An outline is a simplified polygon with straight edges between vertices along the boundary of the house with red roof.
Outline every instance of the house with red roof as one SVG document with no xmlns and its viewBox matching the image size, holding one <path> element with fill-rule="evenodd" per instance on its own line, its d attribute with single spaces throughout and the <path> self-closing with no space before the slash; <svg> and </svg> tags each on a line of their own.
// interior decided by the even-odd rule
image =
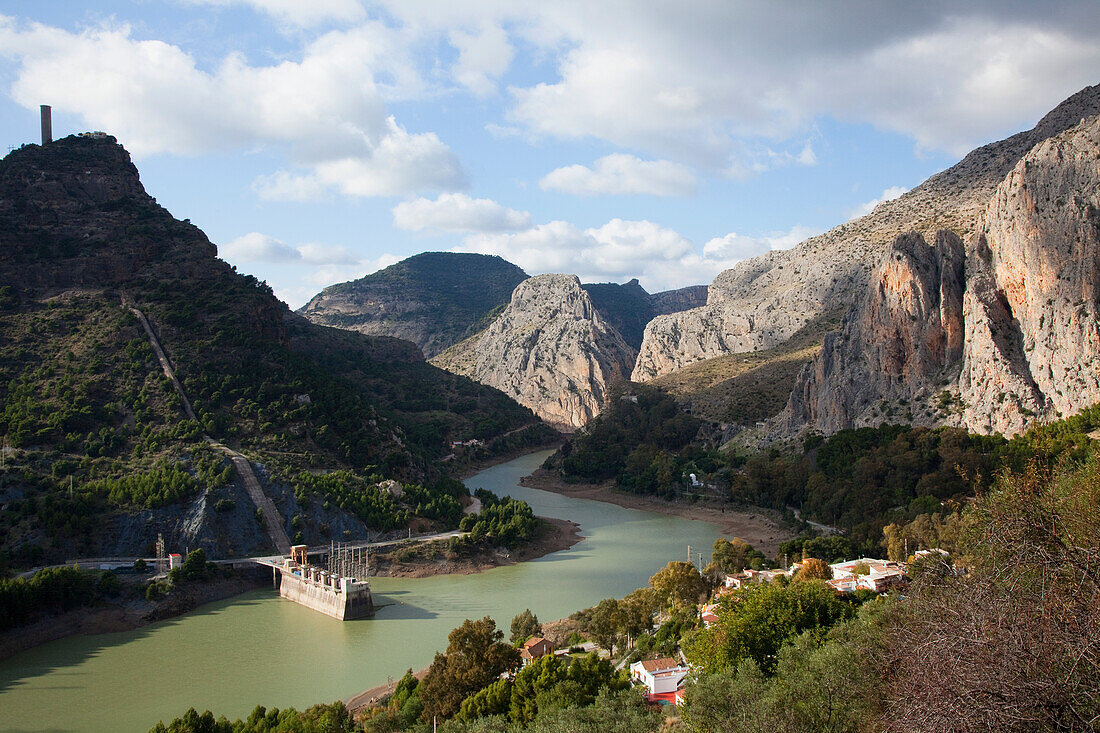
<svg viewBox="0 0 1100 733">
<path fill-rule="evenodd" d="M 550 641 L 542 637 L 535 636 L 527 640 L 520 652 L 520 658 L 524 667 L 536 658 L 554 653 L 554 646 Z"/>
</svg>

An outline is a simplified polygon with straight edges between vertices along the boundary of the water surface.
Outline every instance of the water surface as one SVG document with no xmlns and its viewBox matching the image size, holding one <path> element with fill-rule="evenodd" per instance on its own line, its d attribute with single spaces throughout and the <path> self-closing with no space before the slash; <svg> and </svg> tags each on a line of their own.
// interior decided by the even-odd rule
<svg viewBox="0 0 1100 733">
<path fill-rule="evenodd" d="M 71 637 L 47 644 L 0 662 L 0 731 L 146 731 L 159 720 L 170 720 L 192 707 L 232 718 L 244 716 L 257 704 L 273 707 L 299 707 L 341 699 L 428 665 L 436 651 L 445 649 L 447 633 L 465 619 L 491 615 L 506 632 L 513 615 L 528 607 L 542 620 L 558 619 L 607 597 L 620 597 L 646 583 L 650 575 L 670 560 L 685 558 L 688 544 L 706 551 L 720 532 L 714 524 L 670 517 L 518 486 L 518 480 L 533 471 L 549 453 L 540 451 L 488 469 L 465 481 L 471 489 L 482 487 L 528 501 L 538 515 L 566 519 L 579 523 L 584 540 L 572 548 L 533 561 L 473 574 L 418 579 L 378 578 L 371 580 L 376 604 L 385 604 L 373 618 L 341 623 L 278 597 L 276 591 L 256 591 L 202 607 L 187 615 L 123 633 Z"/>
</svg>

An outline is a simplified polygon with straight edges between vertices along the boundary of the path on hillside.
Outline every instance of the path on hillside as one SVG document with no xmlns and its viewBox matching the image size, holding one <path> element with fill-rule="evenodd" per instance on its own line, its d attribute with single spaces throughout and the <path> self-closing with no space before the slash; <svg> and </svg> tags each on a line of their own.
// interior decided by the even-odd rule
<svg viewBox="0 0 1100 733">
<path fill-rule="evenodd" d="M 203 439 L 214 448 L 223 452 L 230 458 L 240 482 L 263 517 L 266 531 L 277 551 L 285 554 L 289 553 L 291 544 L 284 527 L 282 517 L 272 501 L 264 492 L 247 458 L 204 434 Z M 129 303 L 124 293 L 121 300 L 140 321 L 166 376 L 171 382 L 181 399 L 185 413 L 191 420 L 198 422 L 186 393 L 178 379 L 164 350 L 144 313 L 135 306 Z"/>
</svg>

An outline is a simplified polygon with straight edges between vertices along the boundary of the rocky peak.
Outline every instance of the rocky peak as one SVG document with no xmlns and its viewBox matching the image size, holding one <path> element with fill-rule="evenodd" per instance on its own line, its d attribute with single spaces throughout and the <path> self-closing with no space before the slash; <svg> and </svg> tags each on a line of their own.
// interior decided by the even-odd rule
<svg viewBox="0 0 1100 733">
<path fill-rule="evenodd" d="M 820 357 L 802 373 L 778 432 L 787 436 L 807 425 L 825 433 L 890 420 L 929 424 L 958 424 L 977 432 L 1017 433 L 1034 420 L 1062 417 L 1100 401 L 1100 165 L 1100 116 L 1094 116 L 1062 132 L 1038 141 L 1005 175 L 990 196 L 964 251 L 956 234 L 941 232 L 932 248 L 925 247 L 916 233 L 900 237 L 875 271 L 865 295 L 847 317 L 841 334 L 829 338 Z M 1062 113 L 1039 125 L 1053 126 L 1067 117 Z"/>
<path fill-rule="evenodd" d="M 821 354 L 801 376 L 791 396 L 788 411 L 793 425 L 807 424 L 824 432 L 835 432 L 835 424 L 849 427 L 876 424 L 883 419 L 881 401 L 910 401 L 960 358 L 963 346 L 962 300 L 965 277 L 963 243 L 954 233 L 940 231 L 931 246 L 917 232 L 899 236 L 872 275 L 862 302 L 853 309 L 840 332 L 828 335 Z M 921 415 L 906 414 L 905 421 L 921 423 Z"/>
<path fill-rule="evenodd" d="M 483 328 L 492 314 L 507 303 L 515 287 L 528 277 L 522 269 L 497 256 L 464 253 L 426 252 L 414 256 L 357 280 L 327 287 L 300 310 L 313 322 L 379 336 L 392 336 L 412 341 L 431 357 Z"/>
<path fill-rule="evenodd" d="M 545 421 L 565 431 L 571 431 L 583 425 L 600 410 L 611 382 L 625 378 L 636 354 L 611 325 L 601 316 L 575 275 L 549 274 L 530 278 L 518 286 L 503 313 L 483 332 L 433 359 L 434 364 L 497 388 L 531 409 Z"/>
<path fill-rule="evenodd" d="M 112 137 L 96 138 L 70 136 L 43 146 L 30 144 L 12 152 L 0 162 L 0 227 L 5 233 L 6 256 L 0 262 L 0 283 L 13 283 L 22 291 L 38 294 L 72 288 L 120 288 L 140 277 L 184 278 L 201 276 L 212 268 L 229 268 L 216 259 L 216 249 L 198 229 L 185 222 L 178 222 L 146 193 L 129 155 Z"/>
<path fill-rule="evenodd" d="M 993 190 L 1034 145 L 1077 124 L 1082 118 L 1100 113 L 1100 85 L 1082 89 L 1044 117 L 1033 129 L 976 149 L 950 169 L 934 176 L 897 199 L 879 204 L 871 214 L 852 220 L 820 236 L 810 238 L 791 250 L 775 251 L 743 262 L 717 276 L 711 285 L 706 306 L 670 316 L 656 317 L 647 327 L 632 379 L 643 382 L 693 363 L 725 354 L 770 348 L 788 339 L 809 321 L 827 311 L 848 306 L 859 299 L 870 281 L 872 268 L 899 235 L 914 231 L 931 241 L 940 230 L 951 231 L 966 240 L 977 231 Z"/>
</svg>

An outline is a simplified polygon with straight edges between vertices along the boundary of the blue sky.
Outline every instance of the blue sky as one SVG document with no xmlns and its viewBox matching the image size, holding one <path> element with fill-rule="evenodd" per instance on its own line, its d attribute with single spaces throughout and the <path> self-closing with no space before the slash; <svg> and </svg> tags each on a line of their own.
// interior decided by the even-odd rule
<svg viewBox="0 0 1100 733">
<path fill-rule="evenodd" d="M 53 105 L 55 136 L 92 129 L 111 132 L 132 152 L 148 191 L 175 214 L 203 228 L 225 259 L 267 281 L 294 308 L 327 285 L 352 279 L 420 251 L 451 250 L 500 254 L 530 272 L 574 272 L 585 281 L 623 281 L 636 276 L 650 292 L 709 281 L 737 261 L 827 230 L 953 163 L 970 148 L 1027 128 L 1065 97 L 1100 78 L 1100 5 L 1094 2 L 859 2 L 823 3 L 659 2 L 655 0 L 455 3 L 438 0 L 130 0 L 0 3 L 0 140 L 7 148 L 38 139 L 38 104 Z"/>
</svg>

